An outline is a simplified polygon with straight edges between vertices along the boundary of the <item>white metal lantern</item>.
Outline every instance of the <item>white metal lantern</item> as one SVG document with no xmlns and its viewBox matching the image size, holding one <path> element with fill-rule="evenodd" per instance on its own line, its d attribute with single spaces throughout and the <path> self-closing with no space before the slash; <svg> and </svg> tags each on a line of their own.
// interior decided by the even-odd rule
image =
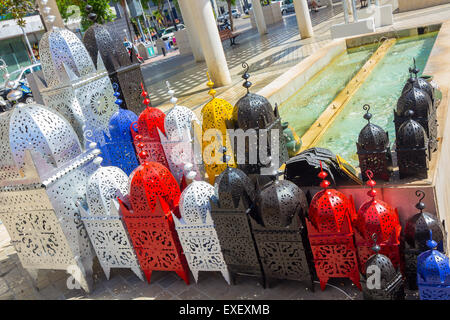
<svg viewBox="0 0 450 320">
<path fill-rule="evenodd" d="M 80 210 L 81 218 L 88 233 L 98 258 L 108 280 L 111 268 L 129 268 L 143 281 L 143 277 L 135 253 L 122 220 L 118 211 L 119 206 L 116 200 L 117 196 L 129 194 L 128 177 L 119 167 L 108 166 L 110 167 L 99 167 L 89 179 L 87 185 L 87 209 L 85 203 L 78 202 Z"/>
<path fill-rule="evenodd" d="M 224 259 L 222 253 L 219 241 L 211 215 L 211 208 L 210 201 L 214 194 L 214 187 L 203 181 L 193 181 L 182 193 L 180 199 L 180 208 L 181 220 L 173 215 L 177 232 L 190 268 L 196 281 L 198 280 L 198 271 L 220 271 L 229 285 L 230 283 L 230 275 Z"/>
</svg>

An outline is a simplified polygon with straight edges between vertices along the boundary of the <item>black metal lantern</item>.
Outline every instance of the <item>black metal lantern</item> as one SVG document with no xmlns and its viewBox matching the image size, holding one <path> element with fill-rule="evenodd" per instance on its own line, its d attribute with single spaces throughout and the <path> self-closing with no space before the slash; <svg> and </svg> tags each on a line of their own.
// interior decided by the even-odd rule
<svg viewBox="0 0 450 320">
<path fill-rule="evenodd" d="M 263 186 L 261 190 L 257 190 L 257 212 L 258 220 L 250 218 L 252 228 L 256 244 L 260 257 L 267 283 L 270 284 L 271 279 L 288 279 L 302 281 L 306 281 L 313 291 L 313 267 L 307 262 L 312 260 L 312 255 L 307 238 L 305 223 L 305 217 L 307 213 L 308 205 L 305 195 L 302 190 L 290 181 L 277 179 L 278 173 L 273 178 L 275 180 Z"/>
<path fill-rule="evenodd" d="M 115 30 L 109 27 L 94 23 L 87 30 L 83 37 L 83 42 L 87 50 L 95 63 L 97 62 L 97 55 L 100 54 L 112 83 L 118 83 L 120 92 L 124 102 L 121 107 L 127 109 L 131 110 L 137 114 L 141 113 L 145 107 L 141 102 L 141 83 L 144 83 L 143 76 L 141 72 L 140 66 L 134 54 L 129 55 L 124 45 L 122 40 Z M 91 12 L 88 18 L 95 22 L 97 16 Z M 92 8 L 86 8 L 89 12 Z"/>
<path fill-rule="evenodd" d="M 286 145 L 286 140 L 283 134 L 283 130 L 277 106 L 273 109 L 271 104 L 265 97 L 249 92 L 252 83 L 248 80 L 250 76 L 248 73 L 249 67 L 246 63 L 241 64 L 246 70 L 242 77 L 246 81 L 242 84 L 247 90 L 246 94 L 238 100 L 233 110 L 233 118 L 235 122 L 235 129 L 242 129 L 245 137 L 245 155 L 240 154 L 239 141 L 244 142 L 244 139 L 239 139 L 239 134 L 235 132 L 239 144 L 234 148 L 239 168 L 248 174 L 260 174 L 261 167 L 270 167 L 273 161 L 272 157 L 277 157 L 279 166 L 275 170 L 289 159 L 288 151 Z M 267 155 L 266 159 L 261 157 L 262 154 Z M 272 145 L 277 148 L 273 150 Z M 267 151 L 263 152 L 264 147 Z M 232 141 L 233 145 L 236 141 Z"/>
<path fill-rule="evenodd" d="M 395 129 L 397 133 L 402 123 L 406 121 L 409 118 L 405 115 L 406 111 L 411 110 L 414 112 L 413 119 L 421 124 L 427 135 L 429 142 L 429 148 L 430 152 L 429 155 L 431 158 L 431 152 L 437 151 L 437 122 L 435 109 L 433 106 L 432 100 L 428 93 L 413 84 L 416 82 L 408 82 L 405 87 L 404 91 L 398 100 L 397 104 L 397 108 L 394 114 Z"/>
<path fill-rule="evenodd" d="M 425 205 L 422 201 L 426 194 L 421 190 L 417 190 L 416 195 L 420 198 L 415 207 L 420 211 L 407 220 L 406 227 L 404 233 L 404 251 L 406 268 L 405 269 L 405 273 L 409 289 L 413 290 L 417 290 L 417 258 L 419 254 L 428 250 L 427 241 L 430 240 L 430 232 L 431 230 L 433 239 L 437 244 L 437 248 L 440 252 L 445 253 L 446 235 L 442 225 L 434 214 L 422 211 L 425 209 Z"/>
<path fill-rule="evenodd" d="M 367 111 L 364 117 L 368 122 L 359 133 L 358 141 L 356 144 L 360 168 L 362 173 L 366 172 L 368 170 L 372 171 L 375 178 L 382 179 L 388 182 L 392 171 L 392 160 L 388 132 L 384 131 L 381 127 L 370 122 L 372 115 L 369 111 L 370 110 L 370 106 L 366 104 L 362 108 Z M 363 173 L 363 179 L 367 179 Z"/>
<path fill-rule="evenodd" d="M 379 253 L 380 249 L 376 242 L 377 238 L 375 233 L 372 237 L 375 243 L 372 249 L 374 253 L 366 262 L 365 274 L 361 282 L 363 290 L 363 296 L 365 300 L 404 300 L 405 295 L 404 292 L 404 285 L 402 276 L 399 270 L 396 269 L 388 257 Z"/>
<path fill-rule="evenodd" d="M 255 189 L 249 177 L 244 172 L 236 168 L 228 167 L 216 178 L 215 189 L 215 196 L 211 201 L 211 215 L 214 222 L 224 258 L 229 270 L 232 284 L 235 284 L 236 275 L 244 275 L 258 277 L 265 288 L 265 280 L 250 225 L 249 214 L 253 211 L 255 198 Z"/>
<path fill-rule="evenodd" d="M 414 113 L 412 110 L 408 110 L 405 115 L 410 118 L 404 122 L 399 128 L 396 139 L 397 162 L 398 164 L 400 177 L 401 179 L 409 177 L 424 179 L 428 177 L 429 152 L 428 143 L 428 139 L 424 129 L 421 124 L 412 119 Z"/>
<path fill-rule="evenodd" d="M 404 87 L 402 91 L 402 94 L 408 90 L 409 89 L 409 85 L 407 84 L 411 84 L 415 87 L 420 89 L 424 91 L 428 94 L 432 101 L 433 108 L 437 110 L 437 106 L 435 96 L 435 88 L 427 81 L 423 78 L 422 77 L 418 77 L 418 73 L 421 71 L 416 66 L 416 62 L 414 57 L 413 60 L 413 67 L 409 69 L 410 77 Z"/>
</svg>

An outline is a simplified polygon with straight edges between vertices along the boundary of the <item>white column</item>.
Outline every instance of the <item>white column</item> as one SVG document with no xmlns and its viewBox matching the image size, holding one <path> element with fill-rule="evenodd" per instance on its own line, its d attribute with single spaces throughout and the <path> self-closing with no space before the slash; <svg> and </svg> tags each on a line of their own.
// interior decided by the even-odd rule
<svg viewBox="0 0 450 320">
<path fill-rule="evenodd" d="M 371 8 L 372 4 L 371 0 L 368 0 L 368 8 Z"/>
<path fill-rule="evenodd" d="M 348 11 L 347 0 L 343 0 L 342 3 L 344 15 L 344 20 L 347 25 L 349 23 L 349 19 L 348 15 L 349 15 Z"/>
<path fill-rule="evenodd" d="M 178 1 L 179 5 L 183 18 L 188 36 L 189 44 L 191 48 L 195 61 L 200 62 L 206 60 L 203 54 L 199 37 L 196 35 L 195 30 L 194 19 L 193 14 L 189 5 L 187 1 Z"/>
<path fill-rule="evenodd" d="M 308 38 L 313 36 L 313 29 L 310 15 L 308 7 L 307 0 L 294 0 L 293 2 L 295 10 L 298 26 L 300 33 L 301 38 Z"/>
<path fill-rule="evenodd" d="M 48 31 L 50 31 L 52 26 L 60 28 L 64 28 L 65 26 L 60 13 L 57 5 L 56 0 L 37 0 L 38 5 L 41 15 L 43 15 L 45 25 Z M 43 8 L 46 7 L 50 7 L 50 13 L 47 15 L 51 15 L 55 16 L 55 21 L 52 23 L 47 22 L 45 18 L 46 14 L 43 14 Z M 84 11 L 84 8 L 80 9 Z"/>
<path fill-rule="evenodd" d="M 375 5 L 378 6 L 380 5 L 379 0 L 375 0 Z"/>
<path fill-rule="evenodd" d="M 349 15 L 352 15 L 353 16 L 352 4 L 352 0 L 344 0 L 342 1 L 346 1 L 348 11 Z"/>
<path fill-rule="evenodd" d="M 216 85 L 220 86 L 224 86 L 231 83 L 231 78 L 217 26 L 214 18 L 212 6 L 210 0 L 197 0 L 193 1 L 189 0 L 179 0 L 180 3 L 185 1 L 185 5 L 189 5 L 194 23 L 194 32 L 193 36 L 199 38 L 209 72 Z"/>
<path fill-rule="evenodd" d="M 263 35 L 267 33 L 267 29 L 261 4 L 259 0 L 256 0 L 252 1 L 252 10 L 254 14 L 257 27 L 258 31 L 260 35 Z"/>
<path fill-rule="evenodd" d="M 351 0 L 352 4 L 353 17 L 353 21 L 356 22 L 358 22 L 357 11 L 356 4 L 356 0 Z"/>
</svg>

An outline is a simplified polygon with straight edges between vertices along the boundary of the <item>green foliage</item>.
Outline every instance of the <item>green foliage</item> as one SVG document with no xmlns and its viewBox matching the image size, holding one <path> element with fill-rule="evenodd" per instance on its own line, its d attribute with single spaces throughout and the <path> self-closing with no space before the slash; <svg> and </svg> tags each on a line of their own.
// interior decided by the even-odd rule
<svg viewBox="0 0 450 320">
<path fill-rule="evenodd" d="M 20 27 L 25 27 L 26 23 L 24 17 L 28 14 L 35 12 L 35 5 L 33 0 L 0 0 L 0 16 L 3 16 L 9 14 L 16 22 Z"/>
<path fill-rule="evenodd" d="M 81 15 L 81 25 L 83 30 L 86 30 L 92 23 L 87 17 L 88 14 L 85 10 L 86 2 L 82 0 L 56 0 L 59 10 L 63 19 L 66 21 L 70 18 L 76 18 L 76 15 Z M 113 20 L 115 16 L 112 11 L 109 4 L 110 0 L 88 0 L 87 3 L 93 7 L 93 11 L 97 16 L 96 22 L 102 24 Z M 79 7 L 79 10 L 73 10 L 74 6 Z"/>
</svg>

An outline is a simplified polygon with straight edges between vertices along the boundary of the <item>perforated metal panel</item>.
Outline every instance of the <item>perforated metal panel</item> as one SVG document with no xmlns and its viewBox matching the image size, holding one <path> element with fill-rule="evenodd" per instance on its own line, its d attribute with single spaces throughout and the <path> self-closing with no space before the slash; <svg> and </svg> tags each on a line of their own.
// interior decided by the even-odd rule
<svg viewBox="0 0 450 320">
<path fill-rule="evenodd" d="M 116 200 L 117 196 L 128 194 L 128 176 L 120 169 L 116 167 L 99 167 L 89 179 L 87 185 L 87 208 L 84 203 L 77 203 L 80 209 L 81 219 L 86 228 L 98 258 L 108 280 L 111 268 L 129 268 L 143 281 L 143 277 L 134 250 L 118 211 L 118 204 Z"/>
<path fill-rule="evenodd" d="M 221 272 L 226 281 L 230 284 L 230 276 L 222 252 L 220 244 L 211 215 L 211 207 L 210 202 L 214 194 L 214 187 L 208 183 L 203 181 L 194 181 L 185 189 L 181 195 L 180 202 L 180 211 L 181 219 L 173 216 L 177 232 L 190 268 L 197 282 L 199 271 L 217 271 Z"/>
</svg>

